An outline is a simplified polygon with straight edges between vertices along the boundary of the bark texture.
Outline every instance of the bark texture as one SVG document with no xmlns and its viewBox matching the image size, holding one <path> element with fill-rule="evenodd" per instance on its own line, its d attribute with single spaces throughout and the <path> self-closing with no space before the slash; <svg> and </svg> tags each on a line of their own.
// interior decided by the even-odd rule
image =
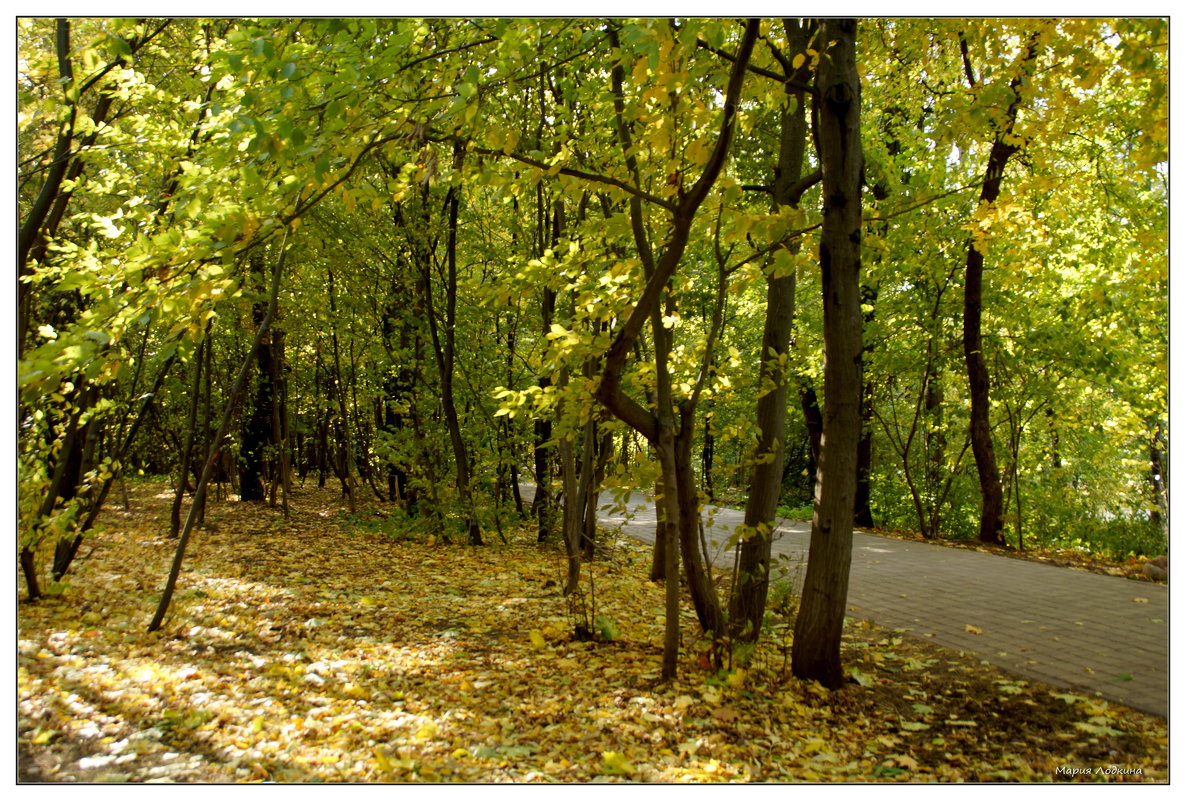
<svg viewBox="0 0 1186 801">
<path fill-rule="evenodd" d="M 813 111 L 815 141 L 823 175 L 823 223 L 820 248 L 824 325 L 824 419 L 808 565 L 799 614 L 795 624 L 792 670 L 798 678 L 818 681 L 829 689 L 841 686 L 844 680 L 840 656 L 840 644 L 849 579 L 856 480 L 857 445 L 860 434 L 862 323 L 860 291 L 861 195 L 863 160 L 860 137 L 860 87 L 855 58 L 857 23 L 851 19 L 824 20 L 821 41 L 829 44 L 818 71 Z"/>
</svg>

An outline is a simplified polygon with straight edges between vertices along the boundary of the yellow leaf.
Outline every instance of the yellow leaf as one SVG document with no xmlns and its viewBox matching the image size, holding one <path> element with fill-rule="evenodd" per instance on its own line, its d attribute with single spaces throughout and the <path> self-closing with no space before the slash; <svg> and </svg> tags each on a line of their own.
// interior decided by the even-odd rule
<svg viewBox="0 0 1186 801">
<path fill-rule="evenodd" d="M 41 730 L 33 737 L 33 743 L 39 745 L 44 745 L 53 741 L 60 734 L 55 730 Z"/>
<path fill-rule="evenodd" d="M 979 628 L 970 624 L 965 624 L 965 631 L 974 634 L 979 635 L 983 633 L 982 629 Z"/>
<path fill-rule="evenodd" d="M 463 759 L 469 756 L 469 753 L 467 749 L 459 747 L 452 752 L 451 755 L 454 759 Z"/>
<path fill-rule="evenodd" d="M 602 754 L 605 770 L 612 774 L 623 774 L 628 775 L 634 773 L 635 768 L 627 759 L 624 754 L 617 752 L 602 752 Z"/>
<path fill-rule="evenodd" d="M 917 761 L 910 756 L 902 755 L 897 755 L 895 759 L 898 765 L 910 771 L 917 771 L 919 767 Z"/>
<path fill-rule="evenodd" d="M 428 721 L 421 726 L 417 731 L 415 735 L 415 739 L 422 741 L 431 739 L 437 735 L 438 729 L 437 724 L 432 721 Z"/>
<path fill-rule="evenodd" d="M 713 718 L 727 724 L 734 722 L 740 718 L 739 713 L 731 706 L 729 707 L 720 707 L 712 710 L 711 714 Z"/>
<path fill-rule="evenodd" d="M 515 130 L 507 131 L 506 140 L 503 146 L 503 150 L 504 154 L 509 155 L 516 147 L 520 138 L 520 133 Z"/>
<path fill-rule="evenodd" d="M 800 751 L 805 755 L 810 756 L 824 751 L 827 747 L 827 743 L 819 737 L 812 737 L 800 747 Z"/>
<path fill-rule="evenodd" d="M 533 646 L 537 650 L 543 650 L 546 646 L 546 641 L 542 633 L 538 630 L 531 630 L 530 635 L 530 640 Z"/>
<path fill-rule="evenodd" d="M 805 63 L 806 59 L 806 54 L 800 53 L 794 56 L 792 61 L 792 65 L 793 69 L 798 69 Z"/>
</svg>

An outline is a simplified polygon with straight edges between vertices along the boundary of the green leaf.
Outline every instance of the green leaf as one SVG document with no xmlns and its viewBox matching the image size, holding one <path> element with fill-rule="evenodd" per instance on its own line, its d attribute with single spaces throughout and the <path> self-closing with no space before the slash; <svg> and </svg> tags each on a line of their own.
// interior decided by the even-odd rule
<svg viewBox="0 0 1186 801">
<path fill-rule="evenodd" d="M 620 637 L 620 632 L 616 626 L 611 620 L 604 616 L 599 616 L 595 622 L 595 628 L 600 639 L 607 642 L 612 641 Z"/>
<path fill-rule="evenodd" d="M 851 679 L 860 686 L 866 687 L 874 685 L 876 682 L 875 678 L 867 674 L 863 673 L 855 668 L 850 668 L 848 674 Z"/>
<path fill-rule="evenodd" d="M 1112 736 L 1119 736 L 1124 734 L 1124 732 L 1106 725 L 1079 721 L 1074 724 L 1075 727 L 1090 734 Z"/>
</svg>

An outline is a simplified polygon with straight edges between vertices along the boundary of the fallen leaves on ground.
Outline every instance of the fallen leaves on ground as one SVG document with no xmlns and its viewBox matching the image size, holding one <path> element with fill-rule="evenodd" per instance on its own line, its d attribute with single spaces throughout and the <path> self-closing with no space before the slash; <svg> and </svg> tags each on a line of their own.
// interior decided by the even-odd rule
<svg viewBox="0 0 1186 801">
<path fill-rule="evenodd" d="M 210 528 L 196 531 L 170 618 L 161 632 L 146 632 L 175 544 L 163 533 L 169 499 L 162 486 L 137 485 L 131 512 L 112 509 L 74 569 L 64 595 L 19 609 L 19 773 L 24 781 L 403 781 L 524 782 L 657 781 L 1164 781 L 1168 772 L 1166 723 L 1099 700 L 1016 679 L 975 660 L 859 622 L 846 632 L 845 657 L 853 683 L 836 693 L 789 677 L 790 617 L 775 610 L 771 632 L 743 669 L 704 671 L 707 644 L 694 639 L 695 617 L 688 609 L 679 681 L 660 682 L 663 588 L 644 580 L 650 553 L 637 544 L 616 540 L 583 584 L 590 623 L 595 614 L 602 636 L 585 642 L 572 636 L 577 622 L 558 588 L 565 568 L 562 553 L 535 543 L 533 531 L 507 531 L 509 543 L 478 548 L 393 537 L 377 507 L 350 518 L 329 491 L 295 490 L 290 520 L 261 504 L 210 503 Z"/>
</svg>

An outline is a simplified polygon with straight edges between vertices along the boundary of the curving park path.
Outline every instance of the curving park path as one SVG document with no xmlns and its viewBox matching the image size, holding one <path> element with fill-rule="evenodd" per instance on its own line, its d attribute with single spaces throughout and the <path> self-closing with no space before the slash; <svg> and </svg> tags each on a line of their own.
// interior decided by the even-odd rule
<svg viewBox="0 0 1186 801">
<path fill-rule="evenodd" d="M 885 537 L 858 531 L 854 536 L 848 614 L 955 649 L 975 653 L 1001 668 L 1056 686 L 1093 693 L 1147 713 L 1167 717 L 1169 705 L 1169 606 L 1166 586 L 975 551 Z M 790 580 L 801 582 L 810 536 L 810 523 L 780 520 L 772 547 L 772 566 Z M 653 542 L 656 517 L 651 497 L 634 492 L 625 511 L 611 503 L 601 506 L 600 524 L 646 542 Z M 705 510 L 705 534 L 716 566 L 728 568 L 732 563 L 732 551 L 724 545 L 744 517 L 740 511 L 711 507 Z M 532 497 L 533 487 L 524 487 L 525 496 Z"/>
</svg>

